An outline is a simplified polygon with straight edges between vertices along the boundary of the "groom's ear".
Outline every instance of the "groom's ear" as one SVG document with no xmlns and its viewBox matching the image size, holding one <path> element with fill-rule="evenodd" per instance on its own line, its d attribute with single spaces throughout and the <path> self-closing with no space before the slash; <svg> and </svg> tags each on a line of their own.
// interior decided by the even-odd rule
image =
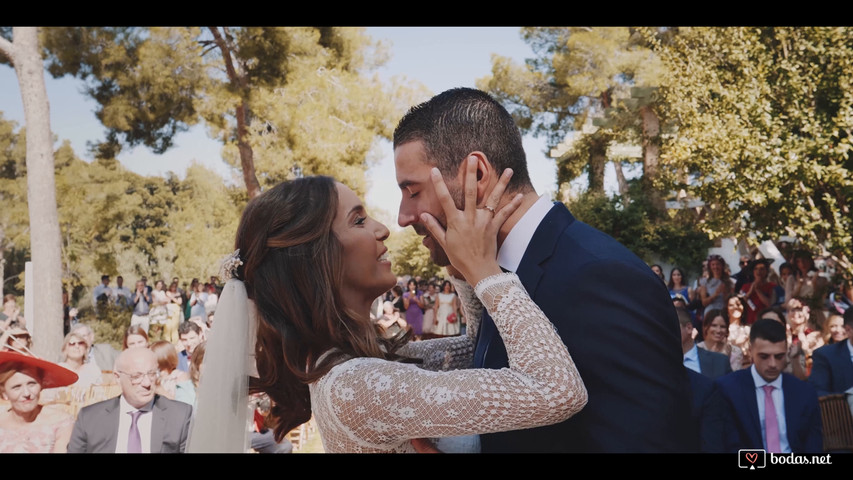
<svg viewBox="0 0 853 480">
<path fill-rule="evenodd" d="M 494 168 L 484 153 L 479 151 L 475 151 L 466 156 L 466 161 L 473 156 L 477 161 L 477 205 L 481 205 L 490 192 L 497 179 Z"/>
</svg>

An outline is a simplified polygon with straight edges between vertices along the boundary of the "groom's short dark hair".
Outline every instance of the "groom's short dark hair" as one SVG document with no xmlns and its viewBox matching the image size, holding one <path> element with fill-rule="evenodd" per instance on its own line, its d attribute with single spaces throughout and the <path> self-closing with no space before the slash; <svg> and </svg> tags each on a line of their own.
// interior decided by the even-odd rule
<svg viewBox="0 0 853 480">
<path fill-rule="evenodd" d="M 507 168 L 512 168 L 514 173 L 507 190 L 512 193 L 531 185 L 520 132 L 509 112 L 498 102 L 487 93 L 472 88 L 454 88 L 435 96 L 429 100 L 411 108 L 400 121 L 394 133 L 393 142 L 394 148 L 413 141 L 422 141 L 430 162 L 440 170 L 445 178 L 455 177 L 462 160 L 473 151 L 483 152 L 499 175 Z"/>
</svg>

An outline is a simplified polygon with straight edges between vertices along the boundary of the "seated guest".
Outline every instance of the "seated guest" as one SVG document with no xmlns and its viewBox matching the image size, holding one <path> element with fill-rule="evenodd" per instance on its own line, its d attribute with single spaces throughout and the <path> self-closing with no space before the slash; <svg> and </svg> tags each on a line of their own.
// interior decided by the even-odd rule
<svg viewBox="0 0 853 480">
<path fill-rule="evenodd" d="M 71 332 L 83 337 L 89 346 L 89 351 L 87 355 L 87 362 L 96 364 L 101 371 L 108 371 L 112 369 L 119 352 L 108 343 L 95 343 L 95 335 L 91 328 L 86 324 L 78 323 L 72 327 Z"/>
<path fill-rule="evenodd" d="M 271 401 L 266 394 L 253 394 L 250 402 L 250 406 L 254 407 L 253 429 L 250 432 L 250 444 L 252 449 L 259 453 L 292 453 L 293 449 L 293 445 L 287 438 L 283 438 L 280 443 L 275 441 L 273 429 L 268 428 L 265 424 L 265 419 L 269 415 L 271 408 Z"/>
<path fill-rule="evenodd" d="M 847 309 L 843 316 L 843 327 L 847 335 L 846 340 L 827 345 L 814 351 L 812 368 L 809 381 L 821 396 L 831 394 L 848 392 L 853 386 L 853 309 Z"/>
<path fill-rule="evenodd" d="M 149 341 L 147 333 L 138 325 L 132 325 L 125 330 L 123 345 L 123 350 L 130 348 L 137 348 L 135 347 L 146 348 L 149 346 Z"/>
<path fill-rule="evenodd" d="M 744 354 L 740 347 L 733 344 L 729 341 L 730 336 L 728 316 L 727 312 L 715 309 L 707 312 L 703 319 L 702 329 L 704 340 L 696 345 L 700 348 L 712 352 L 720 353 L 727 357 L 732 371 L 743 369 L 743 360 Z"/>
<path fill-rule="evenodd" d="M 790 324 L 786 322 L 786 317 L 781 307 L 777 305 L 766 309 L 758 314 L 758 319 L 767 318 L 776 321 L 786 326 L 787 334 L 788 351 L 786 357 L 786 365 L 783 372 L 792 374 L 801 380 L 805 380 L 809 377 L 806 368 L 806 357 L 803 347 L 803 342 L 801 342 L 799 336 L 792 335 Z"/>
<path fill-rule="evenodd" d="M 168 341 L 164 340 L 160 340 L 152 344 L 150 348 L 156 355 L 160 374 L 157 385 L 156 393 L 170 399 L 179 401 L 192 405 L 195 403 L 195 387 L 188 373 L 177 369 L 178 363 L 178 353 L 174 345 Z"/>
<path fill-rule="evenodd" d="M 843 315 L 839 314 L 830 314 L 821 333 L 825 345 L 842 342 L 848 339 L 848 335 L 844 327 Z"/>
<path fill-rule="evenodd" d="M 383 303 L 383 315 L 376 322 L 383 334 L 387 338 L 393 338 L 400 334 L 407 329 L 407 323 L 389 300 Z"/>
<path fill-rule="evenodd" d="M 201 327 L 196 323 L 192 321 L 186 321 L 180 325 L 178 331 L 181 344 L 184 348 L 179 354 L 179 358 L 178 369 L 182 371 L 188 372 L 192 354 L 195 349 L 203 339 L 203 335 Z"/>
<path fill-rule="evenodd" d="M 73 332 L 66 335 L 61 352 L 63 360 L 58 364 L 72 371 L 78 375 L 78 380 L 67 387 L 44 389 L 43 396 L 46 401 L 54 401 L 60 399 L 63 393 L 67 393 L 72 400 L 80 401 L 84 398 L 91 385 L 98 385 L 103 383 L 101 369 L 95 364 L 88 361 L 89 344 L 82 336 Z"/>
<path fill-rule="evenodd" d="M 787 340 L 785 327 L 778 322 L 768 319 L 760 319 L 753 324 L 750 333 L 750 350 L 753 362 L 751 367 L 717 378 L 716 384 L 730 408 L 738 440 L 727 447 L 727 451 L 734 452 L 742 448 L 761 449 L 774 453 L 823 453 L 821 414 L 816 391 L 810 384 L 782 371 L 786 363 Z"/>
<path fill-rule="evenodd" d="M 51 387 L 57 388 L 69 385 L 77 380 L 77 375 L 67 369 L 50 362 L 28 355 L 3 351 L 0 355 L 0 396 L 9 404 L 0 411 L 0 453 L 65 453 L 73 424 L 73 417 L 58 407 L 40 404 L 40 395 L 44 388 Z"/>
<path fill-rule="evenodd" d="M 116 360 L 114 370 L 122 392 L 120 396 L 84 407 L 79 413 L 68 446 L 68 453 L 178 453 L 185 451 L 192 411 L 192 406 L 179 402 L 170 400 L 155 393 L 158 368 L 155 354 L 147 348 L 130 348 L 122 352 Z"/>
<path fill-rule="evenodd" d="M 694 371 L 713 378 L 733 372 L 727 356 L 720 353 L 712 352 L 705 349 L 697 348 L 692 338 L 693 326 L 689 313 L 683 309 L 677 309 L 678 320 L 681 327 L 681 340 L 685 366 Z"/>
</svg>

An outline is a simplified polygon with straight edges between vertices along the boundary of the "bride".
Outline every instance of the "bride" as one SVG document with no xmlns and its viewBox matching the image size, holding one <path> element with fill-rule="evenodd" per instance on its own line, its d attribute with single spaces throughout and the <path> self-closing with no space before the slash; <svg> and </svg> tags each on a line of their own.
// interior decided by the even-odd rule
<svg viewBox="0 0 853 480">
<path fill-rule="evenodd" d="M 482 208 L 476 208 L 475 167 L 467 167 L 464 211 L 456 208 L 437 170 L 431 177 L 446 216 L 446 230 L 427 213 L 423 219 L 433 237 L 446 249 L 454 267 L 449 267 L 469 325 L 469 335 L 407 343 L 408 337 L 383 338 L 368 317 L 372 301 L 396 283 L 384 244 L 389 229 L 368 216 L 354 192 L 328 177 L 308 177 L 282 183 L 250 201 L 243 213 L 236 239 L 237 255 L 229 262 L 235 277 L 226 284 L 209 337 L 207 357 L 198 394 L 198 407 L 189 442 L 189 452 L 245 452 L 246 420 L 246 391 L 265 392 L 274 400 L 275 436 L 278 441 L 291 429 L 315 417 L 325 452 L 415 452 L 412 440 L 506 431 L 558 423 L 579 412 L 587 403 L 587 392 L 567 349 L 542 311 L 533 303 L 514 273 L 502 273 L 496 261 L 496 235 L 499 227 L 520 204 L 520 195 L 498 212 L 488 205 L 496 205 L 513 172 L 507 169 Z M 478 320 L 484 307 L 495 320 L 508 350 L 510 369 L 470 369 Z M 249 350 L 254 342 L 254 356 L 234 353 L 238 346 Z M 258 376 L 247 386 L 247 373 Z"/>
</svg>

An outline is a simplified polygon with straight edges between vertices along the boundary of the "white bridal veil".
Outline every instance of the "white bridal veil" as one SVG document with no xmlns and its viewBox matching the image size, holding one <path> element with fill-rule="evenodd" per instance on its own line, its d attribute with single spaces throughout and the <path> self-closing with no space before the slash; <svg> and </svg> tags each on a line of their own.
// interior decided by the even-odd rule
<svg viewBox="0 0 853 480">
<path fill-rule="evenodd" d="M 196 396 L 197 402 L 186 451 L 190 453 L 245 453 L 248 448 L 249 419 L 252 412 L 248 403 L 248 375 L 257 376 L 254 354 L 254 341 L 257 329 L 257 315 L 254 303 L 248 299 L 245 286 L 241 280 L 229 279 L 226 284 L 217 305 L 213 325 L 208 334 L 200 381 Z"/>
</svg>

